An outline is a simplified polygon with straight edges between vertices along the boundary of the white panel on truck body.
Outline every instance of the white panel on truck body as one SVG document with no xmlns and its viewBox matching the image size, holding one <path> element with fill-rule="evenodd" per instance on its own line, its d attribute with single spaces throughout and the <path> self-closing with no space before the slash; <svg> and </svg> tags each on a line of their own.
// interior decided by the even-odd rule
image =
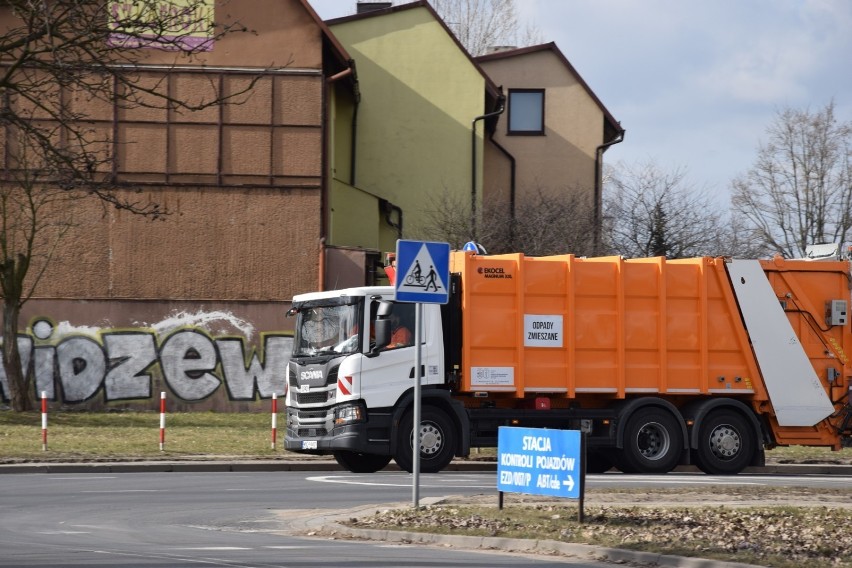
<svg viewBox="0 0 852 568">
<path fill-rule="evenodd" d="M 813 426 L 833 413 L 834 408 L 811 364 L 758 260 L 734 260 L 727 264 L 728 273 L 753 347 L 760 370 L 780 426 Z"/>
</svg>

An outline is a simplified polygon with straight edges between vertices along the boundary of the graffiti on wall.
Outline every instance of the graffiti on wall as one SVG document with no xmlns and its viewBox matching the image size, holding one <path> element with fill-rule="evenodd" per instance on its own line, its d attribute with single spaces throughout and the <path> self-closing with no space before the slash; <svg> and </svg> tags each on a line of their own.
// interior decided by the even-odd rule
<svg viewBox="0 0 852 568">
<path fill-rule="evenodd" d="M 178 317 L 144 328 L 122 329 L 98 328 L 73 328 L 42 317 L 34 320 L 28 333 L 17 336 L 23 373 L 33 373 L 35 393 L 45 393 L 50 400 L 68 403 L 83 403 L 102 393 L 106 402 L 149 399 L 160 394 L 153 392 L 154 376 L 158 375 L 176 397 L 189 402 L 205 400 L 221 388 L 226 389 L 228 398 L 234 401 L 251 401 L 285 394 L 288 361 L 292 350 L 292 336 L 282 333 L 261 333 L 256 347 L 250 343 L 254 331 L 251 326 L 230 316 L 229 323 L 243 335 L 212 336 L 210 324 L 227 315 L 193 314 L 192 322 L 200 325 L 186 326 L 187 317 Z M 8 381 L 0 364 L 0 396 L 5 403 L 9 400 Z"/>
</svg>

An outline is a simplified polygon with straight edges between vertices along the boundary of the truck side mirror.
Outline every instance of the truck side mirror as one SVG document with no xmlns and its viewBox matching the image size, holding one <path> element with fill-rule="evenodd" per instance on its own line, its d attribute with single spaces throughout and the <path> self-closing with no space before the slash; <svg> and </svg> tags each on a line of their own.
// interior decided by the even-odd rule
<svg viewBox="0 0 852 568">
<path fill-rule="evenodd" d="M 385 347 L 390 343 L 391 329 L 391 323 L 390 319 L 377 319 L 375 323 L 375 349 L 379 350 Z"/>
<path fill-rule="evenodd" d="M 377 311 L 377 317 L 374 323 L 374 344 L 368 356 L 374 356 L 378 355 L 380 351 L 390 343 L 391 333 L 391 326 L 390 315 L 393 309 L 393 303 L 384 301 L 379 303 Z"/>
</svg>

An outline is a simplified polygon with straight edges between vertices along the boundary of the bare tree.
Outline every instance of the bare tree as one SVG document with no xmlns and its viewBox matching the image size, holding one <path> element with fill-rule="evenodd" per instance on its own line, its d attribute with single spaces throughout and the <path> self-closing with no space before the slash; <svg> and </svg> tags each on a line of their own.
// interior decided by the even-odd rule
<svg viewBox="0 0 852 568">
<path fill-rule="evenodd" d="M 448 243 L 455 249 L 459 249 L 472 238 L 470 198 L 461 192 L 454 192 L 445 186 L 441 192 L 429 194 L 425 207 L 418 215 L 419 221 L 418 225 L 411 227 L 411 234 L 416 238 L 439 241 Z"/>
<path fill-rule="evenodd" d="M 664 256 L 676 258 L 706 255 L 737 254 L 729 248 L 736 245 L 729 232 L 730 224 L 718 205 L 714 204 L 706 192 L 690 185 L 683 168 L 666 173 L 651 161 L 643 164 L 615 168 L 609 173 L 604 207 L 605 217 L 604 239 L 612 253 L 630 257 Z"/>
<path fill-rule="evenodd" d="M 808 244 L 834 242 L 842 244 L 849 238 L 852 227 L 852 163 L 849 158 L 852 147 L 852 122 L 837 122 L 833 101 L 816 112 L 786 108 L 778 112 L 774 121 L 767 130 L 767 140 L 760 145 L 757 158 L 751 169 L 733 182 L 733 207 L 744 217 L 748 228 L 754 232 L 766 253 L 779 253 L 787 257 L 802 257 Z"/>
<path fill-rule="evenodd" d="M 490 254 L 498 254 L 520 252 L 530 256 L 538 256 L 573 253 L 579 255 L 592 254 L 594 222 L 592 204 L 578 191 L 568 191 L 557 193 L 538 190 L 530 193 L 513 212 L 506 203 L 488 202 L 484 205 L 477 228 L 478 240 Z M 424 238 L 448 242 L 457 249 L 471 238 L 469 201 L 446 191 L 432 197 L 428 206 L 421 216 L 422 223 L 418 233 Z"/>
<path fill-rule="evenodd" d="M 587 192 L 577 190 L 571 191 L 554 192 L 538 189 L 527 194 L 515 211 L 513 216 L 506 214 L 506 208 L 491 208 L 497 213 L 486 218 L 486 224 L 495 237 L 495 244 L 493 252 L 510 252 L 519 251 L 531 256 L 541 256 L 561 254 L 575 254 L 579 256 L 585 256 L 593 253 L 594 218 L 593 207 Z"/>
<path fill-rule="evenodd" d="M 173 97 L 163 87 L 165 73 L 179 63 L 189 61 L 226 33 L 246 30 L 237 24 L 213 23 L 213 3 L 203 0 L 139 0 L 123 3 L 101 0 L 53 0 L 49 2 L 9 0 L 0 6 L 0 22 L 4 27 L 0 42 L 0 141 L 3 147 L 3 169 L 0 173 L 0 284 L 3 302 L 2 360 L 12 408 L 18 411 L 32 408 L 31 376 L 23 372 L 17 341 L 18 318 L 23 305 L 33 294 L 58 242 L 73 224 L 73 202 L 89 197 L 119 209 L 155 219 L 163 214 L 159 204 L 132 200 L 131 193 L 113 191 L 122 185 L 115 179 L 116 142 L 110 129 L 99 128 L 91 116 L 106 106 L 112 109 L 129 109 L 141 106 L 193 110 L 223 103 L 226 98 L 213 87 L 193 102 Z M 144 63 L 152 52 L 173 54 L 172 63 L 160 63 L 157 74 L 148 72 Z"/>
<path fill-rule="evenodd" d="M 463 45 L 474 56 L 483 55 L 491 48 L 502 46 L 525 46 L 541 43 L 541 33 L 535 26 L 528 24 L 522 27 L 518 18 L 515 0 L 433 0 L 432 4 L 437 12 Z"/>
<path fill-rule="evenodd" d="M 44 183 L 44 179 L 52 179 L 57 176 L 52 164 L 41 164 L 37 167 L 28 167 L 32 150 L 24 139 L 18 143 L 18 168 L 6 172 L 6 179 L 0 186 L 0 287 L 4 302 L 3 306 L 2 357 L 4 364 L 3 370 L 8 382 L 12 409 L 27 410 L 31 405 L 28 383 L 21 371 L 22 365 L 16 339 L 20 309 L 33 293 L 36 284 L 47 267 L 57 246 L 73 224 L 68 208 L 69 192 L 57 185 Z"/>
</svg>

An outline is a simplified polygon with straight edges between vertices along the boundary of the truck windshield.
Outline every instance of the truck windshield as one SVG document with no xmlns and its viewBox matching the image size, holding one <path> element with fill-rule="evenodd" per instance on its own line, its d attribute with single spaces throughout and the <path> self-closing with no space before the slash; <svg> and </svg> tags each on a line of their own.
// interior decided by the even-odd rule
<svg viewBox="0 0 852 568">
<path fill-rule="evenodd" d="M 328 354 L 344 354 L 358 352 L 361 344 L 360 335 L 359 305 L 308 306 L 299 310 L 296 325 L 293 357 L 307 357 Z"/>
</svg>

